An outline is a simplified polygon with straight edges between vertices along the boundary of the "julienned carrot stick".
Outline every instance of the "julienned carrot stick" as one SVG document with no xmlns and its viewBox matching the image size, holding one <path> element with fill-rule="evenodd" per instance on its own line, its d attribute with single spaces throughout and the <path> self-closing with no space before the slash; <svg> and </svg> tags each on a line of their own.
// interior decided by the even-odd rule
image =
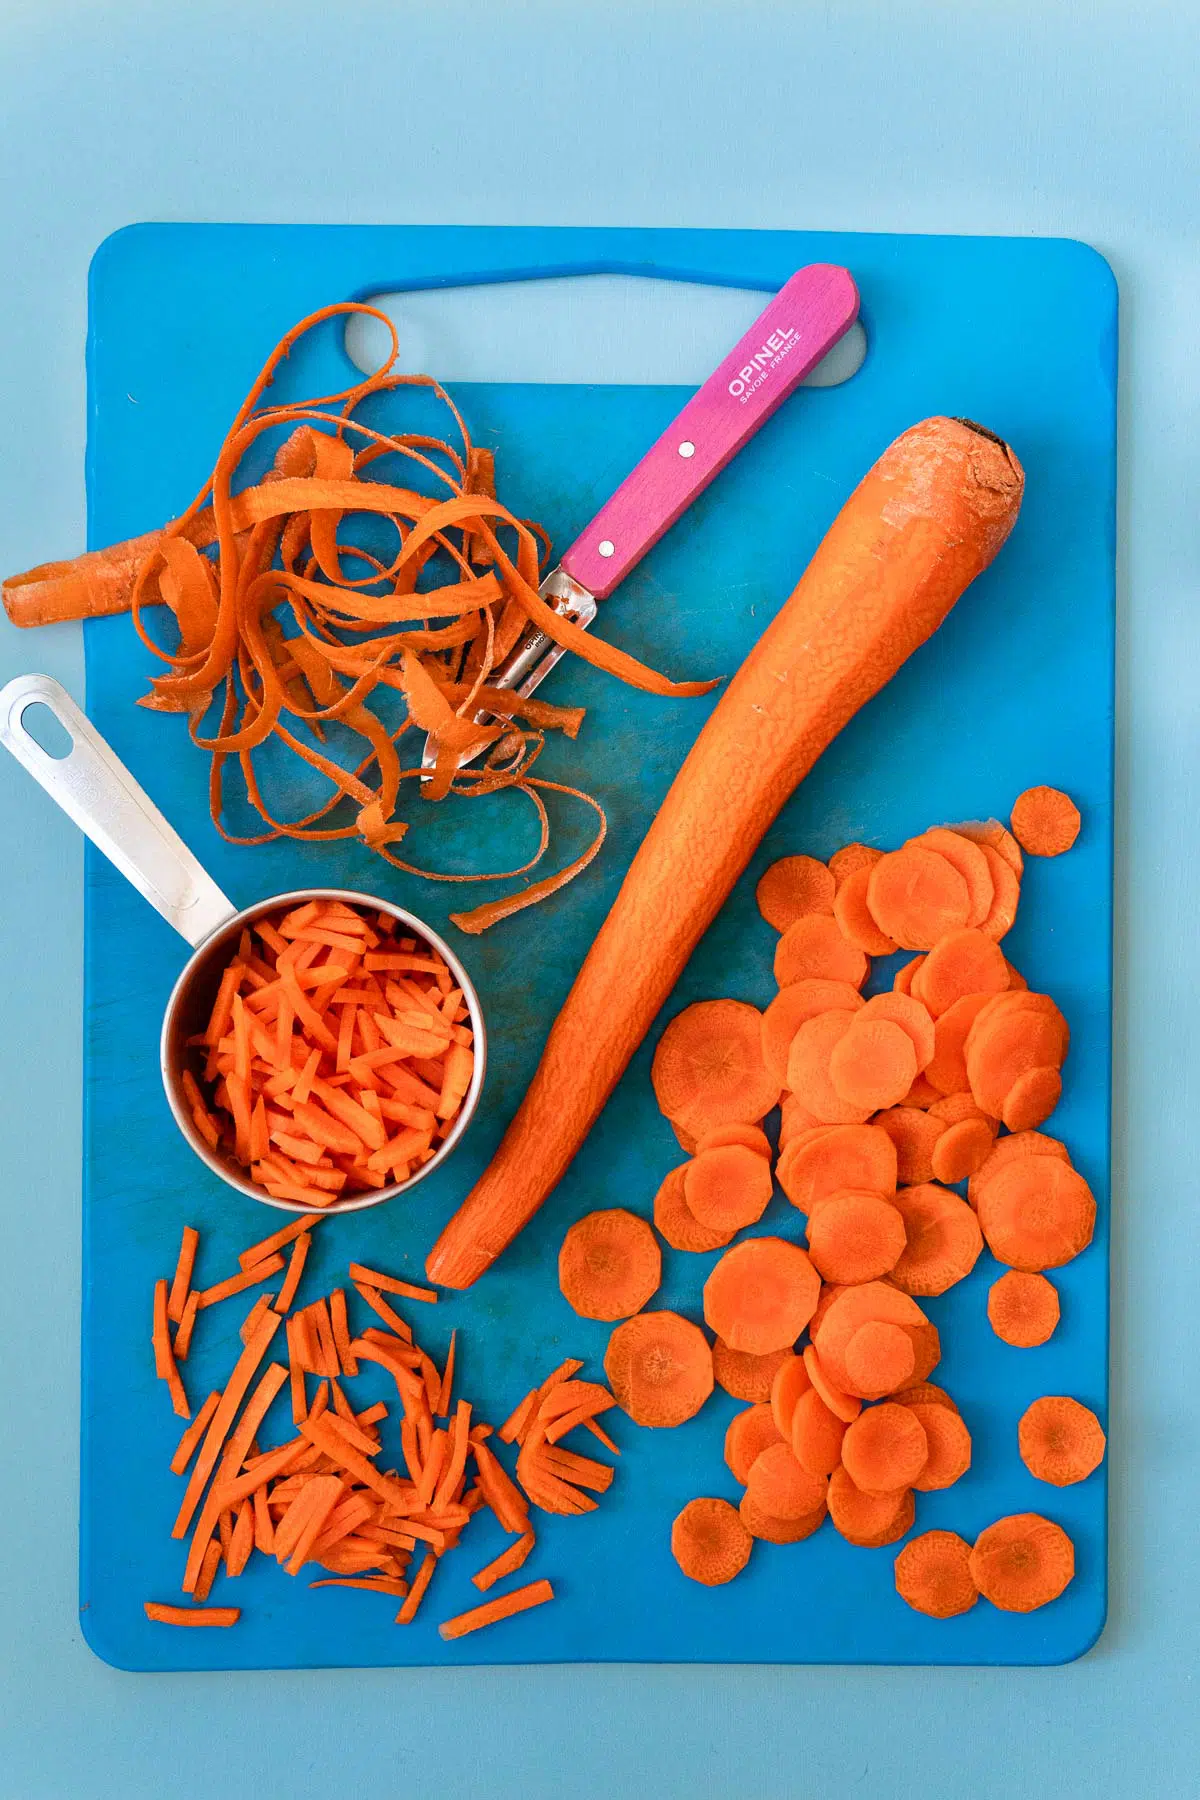
<svg viewBox="0 0 1200 1800">
<path fill-rule="evenodd" d="M 241 1617 L 241 1609 L 236 1607 L 177 1606 L 146 1601 L 144 1605 L 145 1616 L 152 1621 L 187 1627 L 233 1627 Z"/>
<path fill-rule="evenodd" d="M 524 1534 L 472 1577 L 472 1582 L 480 1591 L 485 1592 L 499 1580 L 515 1572 L 522 1567 L 533 1549 L 536 1541 L 532 1530 Z"/>
<path fill-rule="evenodd" d="M 386 1302 L 377 1288 L 362 1280 L 354 1280 L 354 1286 L 359 1295 L 393 1333 L 407 1341 L 412 1342 L 412 1329 Z"/>
<path fill-rule="evenodd" d="M 172 1533 L 176 1539 L 185 1535 L 200 1499 L 205 1484 L 215 1465 L 242 1400 L 281 1322 L 278 1316 L 267 1311 L 255 1336 L 244 1348 L 233 1370 L 211 1422 L 182 1502 Z"/>
<path fill-rule="evenodd" d="M 479 1629 L 554 1599 L 554 1591 L 549 1580 L 542 1579 L 507 1593 L 444 1622 L 438 1626 L 439 1634 L 446 1641 L 459 1638 Z"/>
<path fill-rule="evenodd" d="M 205 1432 L 220 1401 L 221 1395 L 218 1389 L 209 1394 L 196 1416 L 183 1432 L 170 1464 L 171 1472 L 182 1476 L 196 1448 Z"/>
<path fill-rule="evenodd" d="M 933 632 L 971 581 L 993 560 L 1019 512 L 1024 477 L 1015 456 L 995 435 L 965 422 L 935 417 L 910 429 L 891 446 L 846 502 L 793 594 L 746 660 L 704 727 L 639 850 L 553 1029 L 533 1082 L 492 1163 L 440 1236 L 425 1265 L 431 1281 L 458 1289 L 471 1285 L 527 1222 L 566 1170 L 696 946 L 784 803 L 837 732 Z"/>
<path fill-rule="evenodd" d="M 412 1584 L 407 1597 L 395 1620 L 397 1624 L 411 1623 L 417 1612 L 433 1574 L 438 1559 L 434 1551 L 430 1549 L 426 1554 L 419 1570 Z"/>
<path fill-rule="evenodd" d="M 349 1268 L 350 1279 L 356 1283 L 361 1282 L 373 1288 L 403 1297 L 426 1302 L 436 1302 L 439 1296 L 431 1289 L 415 1285 L 398 1278 L 392 1277 L 353 1262 Z"/>
<path fill-rule="evenodd" d="M 312 1230 L 320 1223 L 321 1215 L 316 1214 L 300 1218 L 269 1237 L 247 1248 L 239 1257 L 239 1266 L 243 1271 L 252 1268 L 292 1243 L 303 1234 Z"/>
<path fill-rule="evenodd" d="M 437 1405 L 433 1409 L 438 1416 L 447 1416 L 450 1408 L 453 1384 L 456 1348 L 456 1329 L 452 1331 L 441 1381 Z"/>
<path fill-rule="evenodd" d="M 283 1258 L 277 1254 L 199 1293 L 199 1308 L 204 1309 L 264 1281 L 283 1268 Z"/>
<path fill-rule="evenodd" d="M 165 1279 L 156 1283 L 154 1297 L 152 1343 L 154 1352 L 156 1375 L 167 1383 L 175 1413 L 185 1419 L 190 1419 L 191 1413 L 182 1381 L 179 1376 L 170 1337 L 168 1318 L 168 1288 Z"/>
<path fill-rule="evenodd" d="M 282 1316 L 290 1310 L 295 1298 L 311 1244 L 311 1232 L 301 1232 L 295 1237 L 285 1276 L 276 1305 L 276 1311 Z"/>
<path fill-rule="evenodd" d="M 186 1361 L 190 1348 L 190 1343 L 198 1310 L 200 1294 L 198 1290 L 192 1289 L 187 1298 L 176 1334 L 173 1348 L 176 1362 Z"/>
<path fill-rule="evenodd" d="M 178 1325 L 182 1318 L 191 1282 L 199 1236 L 194 1227 L 184 1226 L 178 1259 L 168 1298 L 167 1315 L 170 1321 Z"/>
</svg>

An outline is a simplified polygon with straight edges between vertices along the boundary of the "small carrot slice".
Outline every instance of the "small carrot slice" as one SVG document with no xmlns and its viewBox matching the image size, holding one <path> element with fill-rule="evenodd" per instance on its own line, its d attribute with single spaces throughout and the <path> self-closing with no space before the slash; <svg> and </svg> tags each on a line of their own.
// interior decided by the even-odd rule
<svg viewBox="0 0 1200 1800">
<path fill-rule="evenodd" d="M 695 1136 L 720 1124 L 758 1122 L 778 1101 L 781 1084 L 767 1071 L 762 1052 L 762 1015 L 757 1009 L 736 1000 L 705 1001 L 689 1006 L 670 1021 L 655 1050 L 650 1076 L 660 1111 L 678 1127 Z"/>
<path fill-rule="evenodd" d="M 970 1467 L 972 1455 L 972 1441 L 966 1425 L 957 1410 L 943 1405 L 909 1402 L 909 1408 L 924 1430 L 928 1448 L 928 1457 L 922 1472 L 913 1484 L 917 1492 L 939 1491 L 949 1487 L 962 1477 Z"/>
<path fill-rule="evenodd" d="M 712 1270 L 704 1287 L 704 1317 L 710 1328 L 733 1348 L 763 1355 L 792 1346 L 813 1315 L 820 1292 L 820 1278 L 806 1251 L 778 1237 L 760 1237 L 744 1241 L 726 1252 Z"/>
<path fill-rule="evenodd" d="M 895 941 L 877 925 L 868 905 L 868 891 L 872 865 L 866 865 L 852 872 L 838 885 L 833 906 L 833 915 L 844 937 L 869 956 L 885 956 L 894 953 L 898 947 Z"/>
<path fill-rule="evenodd" d="M 764 1511 L 748 1491 L 743 1494 L 738 1509 L 739 1515 L 752 1537 L 778 1545 L 794 1544 L 812 1535 L 824 1521 L 827 1515 L 827 1506 L 823 1504 L 811 1513 L 798 1519 L 786 1520 L 776 1518 Z"/>
<path fill-rule="evenodd" d="M 521 1568 L 535 1546 L 535 1534 L 529 1530 L 472 1576 L 472 1583 L 481 1591 L 486 1591 L 498 1581 Z"/>
<path fill-rule="evenodd" d="M 874 1124 L 821 1127 L 792 1139 L 780 1157 L 775 1174 L 793 1206 L 811 1216 L 820 1202 L 836 1193 L 848 1190 L 877 1194 L 888 1199 L 895 1191 L 898 1171 L 896 1148 L 889 1134 Z"/>
<path fill-rule="evenodd" d="M 211 1607 L 199 1605 L 187 1607 L 147 1601 L 144 1605 L 145 1616 L 152 1621 L 178 1626 L 227 1628 L 236 1625 L 241 1615 L 241 1609 L 236 1607 Z"/>
<path fill-rule="evenodd" d="M 851 842 L 833 853 L 827 865 L 839 886 L 858 869 L 871 867 L 882 858 L 883 851 L 859 842 Z"/>
<path fill-rule="evenodd" d="M 984 1164 L 971 1180 L 968 1189 L 968 1202 L 977 1209 L 978 1196 L 992 1179 L 1009 1161 L 1029 1156 L 1049 1156 L 1070 1164 L 1070 1156 L 1065 1144 L 1050 1135 L 1031 1130 L 998 1139 Z"/>
<path fill-rule="evenodd" d="M 913 983 L 913 993 L 936 1020 L 960 999 L 982 993 L 997 994 L 1009 988 L 1008 964 L 997 943 L 981 930 L 965 928 L 945 935 L 932 946 Z"/>
<path fill-rule="evenodd" d="M 869 1400 L 879 1399 L 905 1387 L 912 1379 L 916 1366 L 915 1348 L 910 1331 L 903 1326 L 880 1320 L 869 1320 L 855 1331 L 845 1349 L 843 1361 L 853 1394 Z"/>
<path fill-rule="evenodd" d="M 800 918 L 784 932 L 776 948 L 774 959 L 774 978 L 780 988 L 809 979 L 825 979 L 846 983 L 859 990 L 869 971 L 869 960 L 866 954 L 845 936 L 834 917 L 822 914 L 811 913 Z"/>
<path fill-rule="evenodd" d="M 812 1474 L 797 1461 L 788 1442 L 770 1445 L 758 1455 L 751 1467 L 746 1489 L 763 1512 L 777 1519 L 796 1519 L 810 1515 L 826 1503 L 828 1483 L 826 1476 Z"/>
<path fill-rule="evenodd" d="M 940 1295 L 970 1274 L 983 1248 L 983 1239 L 979 1221 L 967 1203 L 948 1190 L 931 1182 L 897 1190 L 894 1203 L 906 1234 L 906 1244 L 891 1271 L 891 1280 L 905 1293 L 921 1297 Z"/>
<path fill-rule="evenodd" d="M 714 1232 L 701 1225 L 688 1208 L 685 1191 L 685 1178 L 689 1164 L 683 1164 L 671 1170 L 660 1185 L 654 1201 L 654 1224 L 659 1233 L 671 1247 L 681 1251 L 704 1253 L 727 1245 L 734 1234 Z"/>
<path fill-rule="evenodd" d="M 718 1336 L 713 1345 L 713 1369 L 716 1383 L 734 1397 L 752 1402 L 769 1402 L 775 1373 L 791 1353 L 785 1348 L 765 1355 L 757 1355 L 733 1349 Z"/>
<path fill-rule="evenodd" d="M 759 1220 L 771 1199 L 773 1186 L 769 1162 L 756 1152 L 743 1145 L 734 1144 L 698 1151 L 684 1174 L 684 1195 L 689 1212 L 708 1230 L 728 1235 Z"/>
<path fill-rule="evenodd" d="M 892 1493 L 868 1494 L 857 1487 L 842 1465 L 835 1470 L 829 1482 L 828 1501 L 829 1515 L 837 1531 L 848 1542 L 860 1548 L 880 1548 L 897 1541 L 911 1529 L 915 1515 L 915 1505 L 911 1488 Z"/>
<path fill-rule="evenodd" d="M 559 1253 L 558 1270 L 560 1288 L 569 1305 L 579 1316 L 608 1322 L 629 1317 L 641 1310 L 660 1286 L 662 1275 L 661 1253 L 651 1226 L 643 1219 L 621 1208 L 593 1211 L 568 1229 Z M 759 1171 L 763 1170 L 762 1159 L 743 1148 L 709 1152 L 710 1158 L 743 1157 Z M 764 1173 L 769 1197 L 771 1184 L 768 1170 Z"/>
<path fill-rule="evenodd" d="M 1028 1272 L 1040 1272 L 1069 1262 L 1092 1242 L 1097 1206 L 1087 1182 L 1067 1164 L 1054 1157 L 1041 1155 L 1015 1158 L 997 1171 L 977 1193 L 976 1210 L 983 1235 L 996 1259 L 1010 1267 Z"/>
<path fill-rule="evenodd" d="M 865 1007 L 834 1045 L 829 1058 L 830 1079 L 839 1098 L 851 1106 L 871 1112 L 898 1104 L 905 1098 L 918 1074 L 916 1051 L 911 1037 L 903 1027 L 887 1019 L 867 1016 Z"/>
<path fill-rule="evenodd" d="M 799 1399 L 793 1412 L 790 1442 L 793 1455 L 797 1461 L 810 1475 L 827 1478 L 840 1463 L 842 1442 L 848 1425 L 827 1407 L 816 1390 L 810 1387 Z"/>
<path fill-rule="evenodd" d="M 928 951 L 945 933 L 963 928 L 972 909 L 966 880 L 944 855 L 911 844 L 884 856 L 871 870 L 868 891 L 869 908 L 879 928 L 902 948 Z"/>
<path fill-rule="evenodd" d="M 181 1243 L 174 1275 L 170 1286 L 167 1303 L 167 1316 L 170 1321 L 178 1325 L 181 1320 L 191 1286 L 195 1257 L 199 1240 L 199 1233 L 192 1226 L 185 1226 L 182 1232 Z"/>
<path fill-rule="evenodd" d="M 759 1402 L 734 1416 L 726 1431 L 724 1443 L 724 1459 L 735 1479 L 744 1485 L 748 1480 L 750 1468 L 759 1454 L 772 1444 L 784 1442 L 777 1428 L 771 1406 Z"/>
<path fill-rule="evenodd" d="M 1023 1613 L 1033 1611 L 1059 1597 L 1075 1576 L 1074 1545 L 1059 1525 L 1033 1512 L 1008 1516 L 987 1527 L 977 1538 L 970 1557 L 970 1571 L 980 1593 L 1001 1610 Z"/>
<path fill-rule="evenodd" d="M 744 1147 L 769 1160 L 771 1156 L 771 1145 L 766 1135 L 758 1126 L 735 1123 L 716 1127 L 704 1133 L 697 1139 L 695 1154 L 699 1155 L 709 1150 L 736 1145 Z"/>
<path fill-rule="evenodd" d="M 853 1026 L 857 1013 L 838 1009 L 825 1012 L 805 1022 L 795 1033 L 788 1054 L 787 1087 L 820 1123 L 865 1123 L 874 1109 L 869 1102 L 849 1102 L 840 1095 L 832 1080 L 831 1059 L 837 1047 Z"/>
<path fill-rule="evenodd" d="M 1063 791 L 1047 786 L 1038 786 L 1025 790 L 1014 803 L 1010 821 L 1012 831 L 1024 851 L 1041 857 L 1054 857 L 1071 849 L 1077 839 L 1081 825 L 1081 816 L 1074 802 Z"/>
<path fill-rule="evenodd" d="M 844 1366 L 844 1353 L 855 1332 L 866 1323 L 877 1320 L 906 1327 L 919 1327 L 928 1321 L 914 1300 L 889 1283 L 874 1281 L 866 1284 L 842 1288 L 828 1308 L 818 1330 L 813 1335 L 813 1344 L 828 1381 L 845 1392 L 849 1392 L 849 1378 Z"/>
<path fill-rule="evenodd" d="M 691 1579 L 707 1586 L 721 1585 L 731 1580 L 746 1567 L 753 1545 L 753 1539 L 736 1509 L 725 1500 L 705 1497 L 690 1501 L 673 1521 L 671 1537 L 672 1553 L 682 1572 Z"/>
<path fill-rule="evenodd" d="M 1020 1419 L 1018 1434 L 1020 1455 L 1027 1468 L 1038 1479 L 1060 1487 L 1074 1484 L 1086 1479 L 1102 1463 L 1106 1447 L 1105 1434 L 1095 1412 L 1068 1396 L 1046 1396 L 1034 1401 Z"/>
<path fill-rule="evenodd" d="M 762 1043 L 764 1060 L 769 1071 L 782 1085 L 786 1078 L 788 1054 L 792 1040 L 800 1025 L 824 1012 L 832 1010 L 855 1011 L 864 1005 L 861 994 L 850 982 L 824 979 L 805 979 L 783 986 L 762 1015 Z"/>
<path fill-rule="evenodd" d="M 815 858 L 803 854 L 783 858 L 770 865 L 759 880 L 756 889 L 756 901 L 762 918 L 777 931 L 784 932 L 799 918 L 811 913 L 830 914 L 833 910 L 836 881 L 829 868 Z"/>
<path fill-rule="evenodd" d="M 967 927 L 976 927 L 988 916 L 994 901 L 994 884 L 987 859 L 980 846 L 949 827 L 934 827 L 908 841 L 911 845 L 940 854 L 956 868 L 967 884 L 970 910 L 966 921 Z"/>
<path fill-rule="evenodd" d="M 935 1022 L 933 1054 L 924 1072 L 928 1082 L 941 1093 L 952 1094 L 967 1090 L 970 1084 L 965 1059 L 965 1043 L 971 1028 L 980 1012 L 993 996 L 987 993 L 964 995 L 952 1003 Z"/>
<path fill-rule="evenodd" d="M 843 1465 L 856 1486 L 866 1493 L 887 1493 L 913 1486 L 920 1477 L 928 1459 L 928 1443 L 925 1432 L 913 1409 L 885 1401 L 864 1411 L 847 1429 L 842 1448 Z"/>
<path fill-rule="evenodd" d="M 516 1615 L 554 1599 L 554 1591 L 549 1580 L 542 1579 L 487 1602 L 442 1623 L 438 1626 L 439 1635 L 446 1641 L 455 1640 L 484 1627 Z"/>
<path fill-rule="evenodd" d="M 713 1385 L 712 1351 L 704 1334 L 697 1326 L 672 1311 L 642 1312 L 616 1326 L 610 1338 L 603 1363 L 609 1386 L 619 1404 L 636 1423 L 654 1427 L 673 1427 L 694 1416 L 711 1394 Z"/>
<path fill-rule="evenodd" d="M 971 1546 L 954 1532 L 929 1531 L 911 1540 L 898 1554 L 894 1567 L 895 1590 L 912 1609 L 934 1618 L 943 1619 L 962 1615 L 975 1605 L 980 1594 L 970 1568 Z"/>
<path fill-rule="evenodd" d="M 934 1178 L 939 1182 L 951 1185 L 967 1179 L 981 1167 L 990 1152 L 994 1140 L 991 1124 L 981 1115 L 960 1120 L 945 1127 L 935 1144 L 931 1160 Z"/>
<path fill-rule="evenodd" d="M 989 1290 L 987 1309 L 989 1321 L 997 1337 L 1013 1347 L 1029 1348 L 1041 1346 L 1052 1337 L 1060 1318 L 1059 1296 L 1053 1284 L 1044 1275 L 1009 1270 L 996 1281 Z"/>
<path fill-rule="evenodd" d="M 848 1192 L 832 1195 L 808 1219 L 808 1251 L 813 1264 L 825 1281 L 840 1284 L 856 1284 L 875 1280 L 894 1269 L 906 1250 L 905 1222 L 896 1206 L 875 1194 Z"/>
<path fill-rule="evenodd" d="M 811 1389 L 812 1382 L 803 1358 L 786 1351 L 772 1380 L 769 1399 L 774 1423 L 782 1440 L 790 1442 L 795 1408 L 803 1394 Z"/>
<path fill-rule="evenodd" d="M 1036 1128 L 1046 1121 L 1057 1106 L 1062 1094 L 1062 1077 L 1055 1067 L 1041 1066 L 1030 1070 L 1018 1078 L 1009 1090 L 1004 1102 L 1002 1114 L 1004 1125 L 1013 1132 Z"/>
</svg>

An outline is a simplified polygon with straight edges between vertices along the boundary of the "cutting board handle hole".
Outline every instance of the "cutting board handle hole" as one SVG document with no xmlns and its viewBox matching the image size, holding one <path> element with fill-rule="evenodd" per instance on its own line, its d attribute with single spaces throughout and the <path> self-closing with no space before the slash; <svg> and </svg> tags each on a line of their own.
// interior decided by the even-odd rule
<svg viewBox="0 0 1200 1800">
<path fill-rule="evenodd" d="M 763 311 L 770 295 L 764 290 L 614 272 L 575 274 L 374 292 L 360 297 L 390 318 L 400 338 L 400 370 L 428 373 L 445 382 L 699 386 Z M 834 387 L 851 379 L 865 360 L 868 338 L 858 321 L 805 379 L 806 387 Z M 363 373 L 375 370 L 389 353 L 388 332 L 380 322 L 360 314 L 348 319 L 344 343 L 349 360 Z"/>
<path fill-rule="evenodd" d="M 68 730 L 47 705 L 40 701 L 33 701 L 21 712 L 20 723 L 25 732 L 46 755 L 57 761 L 65 760 L 71 753 L 74 747 L 74 741 Z"/>
</svg>

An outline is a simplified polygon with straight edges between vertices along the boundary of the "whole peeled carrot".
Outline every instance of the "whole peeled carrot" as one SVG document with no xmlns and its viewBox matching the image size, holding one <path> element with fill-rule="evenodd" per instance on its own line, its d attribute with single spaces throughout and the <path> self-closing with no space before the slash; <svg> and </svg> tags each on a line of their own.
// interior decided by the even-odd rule
<svg viewBox="0 0 1200 1800">
<path fill-rule="evenodd" d="M 1022 467 L 1002 439 L 970 422 L 936 416 L 909 429 L 888 448 L 844 505 L 791 596 L 740 668 L 685 760 L 631 867 L 555 1023 L 532 1083 L 492 1162 L 439 1237 L 425 1264 L 431 1281 L 464 1289 L 482 1274 L 536 1212 L 568 1167 L 687 962 L 780 809 L 838 732 L 934 631 L 968 585 L 994 559 L 1018 515 L 1024 484 Z"/>
</svg>

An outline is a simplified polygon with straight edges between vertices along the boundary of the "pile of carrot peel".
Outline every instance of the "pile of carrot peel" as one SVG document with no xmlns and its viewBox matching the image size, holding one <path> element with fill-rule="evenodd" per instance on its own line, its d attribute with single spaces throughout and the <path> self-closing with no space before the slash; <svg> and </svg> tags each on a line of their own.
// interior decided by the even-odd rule
<svg viewBox="0 0 1200 1800">
<path fill-rule="evenodd" d="M 462 929 L 476 933 L 557 890 L 587 866 L 605 838 L 604 813 L 589 795 L 532 773 L 549 730 L 577 735 L 584 712 L 493 687 L 490 678 L 530 621 L 554 642 L 634 686 L 662 695 L 704 693 L 712 683 L 672 682 L 558 614 L 537 592 L 548 541 L 538 525 L 516 518 L 496 497 L 493 453 L 474 444 L 454 402 L 431 376 L 398 373 L 399 342 L 390 319 L 367 305 L 351 302 L 323 308 L 298 323 L 275 347 L 238 410 L 207 482 L 186 510 L 159 531 L 69 561 L 43 565 L 3 582 L 3 599 L 11 621 L 23 626 L 130 611 L 143 644 L 162 667 L 142 705 L 188 716 L 192 740 L 211 756 L 210 801 L 215 826 L 231 842 L 358 839 L 399 869 L 441 880 L 471 881 L 520 876 L 539 863 L 550 842 L 545 793 L 570 795 L 592 806 L 600 823 L 587 849 L 557 873 L 454 918 Z M 515 788 L 532 804 L 541 830 L 538 848 L 525 864 L 505 871 L 450 873 L 417 868 L 394 853 L 409 828 L 397 811 L 404 784 L 418 781 L 424 799 L 473 798 Z M 282 367 L 306 335 L 354 314 L 368 315 L 386 327 L 392 350 L 379 369 L 339 391 L 292 403 L 270 395 Z M 375 397 L 422 387 L 448 409 L 453 442 L 417 430 L 387 431 L 379 426 Z M 304 762 L 326 799 L 296 817 L 280 811 L 295 786 L 292 772 L 279 773 L 268 747 Z M 263 831 L 239 835 L 226 822 L 224 787 L 228 766 L 237 763 L 246 802 L 262 821 Z M 405 765 L 406 733 L 433 734 L 438 752 L 432 771 Z M 173 643 L 160 642 L 149 620 L 156 606 L 173 616 Z M 277 446 L 269 472 L 255 481 L 250 467 L 272 443 Z M 460 769 L 463 753 L 486 753 L 482 768 Z"/>
<path fill-rule="evenodd" d="M 704 1330 L 673 1311 L 642 1311 L 662 1276 L 639 1238 L 647 1224 L 620 1209 L 590 1215 L 571 1229 L 559 1263 L 562 1291 L 584 1317 L 619 1318 L 604 1364 L 616 1399 L 638 1424 L 669 1428 L 695 1416 L 717 1384 L 750 1404 L 728 1426 L 725 1461 L 744 1491 L 739 1507 L 713 1496 L 693 1500 L 674 1521 L 672 1551 L 687 1576 L 715 1586 L 745 1568 L 756 1539 L 791 1544 L 812 1535 L 827 1517 L 849 1542 L 869 1549 L 899 1542 L 914 1527 L 917 1494 L 950 1487 L 971 1467 L 972 1436 L 952 1397 L 929 1379 L 942 1356 L 938 1329 L 918 1300 L 938 1297 L 970 1274 L 985 1247 L 1006 1268 L 989 1293 L 988 1315 L 999 1339 L 1025 1349 L 1047 1342 L 1059 1319 L 1058 1293 L 1046 1275 L 1088 1247 L 1096 1203 L 1062 1143 L 1039 1130 L 1057 1103 L 1070 1032 L 1053 999 L 1032 992 L 999 948 L 1016 915 L 1024 869 L 1021 845 L 1036 855 L 1059 855 L 1076 840 L 1080 814 L 1065 794 L 1039 787 L 1017 801 L 1011 832 L 996 821 L 930 830 L 893 853 L 851 844 L 828 861 L 792 856 L 769 868 L 757 887 L 761 913 L 781 933 L 774 961 L 779 994 L 763 1012 L 738 1000 L 701 1001 L 671 1020 L 655 1052 L 652 1075 L 657 1100 L 690 1158 L 667 1175 L 654 1202 L 654 1225 L 672 1249 L 723 1253 L 704 1283 Z M 1056 1598 L 1073 1578 L 1073 1547 L 1059 1525 L 1032 1513 L 997 1521 L 971 1545 L 951 1532 L 912 1538 L 896 1562 L 896 1590 L 916 1610 L 952 1618 L 983 1596 L 998 1607 L 1027 1612 Z M 1020 1455 L 1035 1478 L 1060 1486 L 1087 1478 L 1104 1458 L 1105 1436 L 1095 1413 L 1067 1396 L 1044 1396 L 1021 1420 Z M 775 1179 L 808 1223 L 805 1246 L 777 1236 L 734 1237 L 759 1223 L 773 1195 L 772 1148 L 761 1122 L 782 1107 Z M 915 950 L 888 990 L 863 1000 L 871 958 Z"/>
<path fill-rule="evenodd" d="M 221 978 L 206 1029 L 189 1043 L 199 1060 L 182 1075 L 194 1125 L 209 1146 L 225 1150 L 271 1196 L 309 1207 L 335 1207 L 338 1199 L 403 1181 L 433 1157 L 461 1110 L 474 1074 L 473 1037 L 464 996 L 440 953 L 414 937 L 396 933 L 396 919 L 333 899 L 314 900 L 258 918 L 245 928 Z"/>
<path fill-rule="evenodd" d="M 579 1361 L 564 1362 L 524 1398 L 499 1432 L 475 1417 L 470 1401 L 455 1394 L 456 1332 L 440 1371 L 393 1302 L 436 1303 L 435 1291 L 351 1262 L 349 1284 L 375 1321 L 353 1336 L 343 1287 L 296 1307 L 297 1291 L 320 1215 L 306 1215 L 241 1253 L 239 1273 L 202 1290 L 193 1285 L 199 1233 L 185 1227 L 173 1279 L 155 1285 L 153 1342 L 156 1370 L 188 1423 L 170 1464 L 186 1485 L 171 1535 L 189 1540 L 181 1586 L 190 1603 L 145 1602 L 150 1620 L 180 1626 L 233 1626 L 240 1618 L 239 1606 L 207 1604 L 215 1580 L 239 1577 L 256 1551 L 294 1576 L 315 1565 L 320 1572 L 309 1586 L 354 1588 L 401 1599 L 396 1623 L 412 1623 L 443 1556 L 458 1546 L 474 1514 L 486 1508 L 513 1541 L 471 1578 L 481 1593 L 520 1570 L 537 1544 L 529 1508 L 558 1513 L 583 1513 L 612 1481 L 612 1467 L 572 1450 L 560 1440 L 584 1426 L 613 1453 L 618 1448 L 596 1420 L 615 1400 L 601 1384 L 578 1381 Z M 259 1295 L 240 1326 L 241 1351 L 223 1389 L 213 1390 L 193 1418 L 182 1377 L 198 1312 L 283 1273 L 281 1285 Z M 554 1598 L 551 1582 L 541 1579 L 506 1591 L 438 1626 L 443 1639 L 454 1639 Z M 367 1364 L 385 1371 L 398 1391 L 401 1470 L 380 1468 L 387 1403 L 357 1406 L 346 1388 Z M 260 1443 L 271 1407 L 288 1388 L 294 1434 L 272 1447 Z M 519 1445 L 515 1480 L 488 1439 Z M 287 1361 L 267 1359 L 283 1325 Z"/>
</svg>

